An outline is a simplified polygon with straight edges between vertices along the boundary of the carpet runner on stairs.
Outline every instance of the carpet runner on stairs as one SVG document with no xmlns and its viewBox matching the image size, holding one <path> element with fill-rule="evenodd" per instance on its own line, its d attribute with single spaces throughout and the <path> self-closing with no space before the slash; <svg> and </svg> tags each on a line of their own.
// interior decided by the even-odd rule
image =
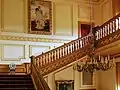
<svg viewBox="0 0 120 90">
<path fill-rule="evenodd" d="M 0 90 L 35 90 L 32 79 L 30 75 L 0 75 Z"/>
</svg>

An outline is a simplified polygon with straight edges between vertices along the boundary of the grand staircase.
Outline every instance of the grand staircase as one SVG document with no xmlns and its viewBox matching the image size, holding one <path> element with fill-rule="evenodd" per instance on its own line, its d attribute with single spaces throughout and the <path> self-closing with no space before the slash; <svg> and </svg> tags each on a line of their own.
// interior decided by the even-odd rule
<svg viewBox="0 0 120 90">
<path fill-rule="evenodd" d="M 33 82 L 30 75 L 0 75 L 0 90 L 35 90 L 33 83 Z"/>
<path fill-rule="evenodd" d="M 94 43 L 96 51 L 99 48 L 112 43 L 119 40 L 120 38 L 120 14 L 117 15 L 108 21 L 103 24 L 103 25 L 93 28 L 93 32 L 88 35 L 84 37 L 80 38 L 79 38 L 68 43 L 66 43 L 63 45 L 59 47 L 42 54 L 35 57 L 33 56 L 31 57 L 32 63 L 37 69 L 41 71 L 41 73 L 43 76 L 58 69 L 71 63 L 83 57 L 89 53 L 90 51 L 91 53 L 91 48 L 93 45 Z"/>
</svg>

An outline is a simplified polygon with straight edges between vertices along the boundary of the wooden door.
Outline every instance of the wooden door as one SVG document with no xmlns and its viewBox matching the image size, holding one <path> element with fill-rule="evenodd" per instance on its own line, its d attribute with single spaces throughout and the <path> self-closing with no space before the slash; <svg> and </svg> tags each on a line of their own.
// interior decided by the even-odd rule
<svg viewBox="0 0 120 90">
<path fill-rule="evenodd" d="M 82 37 L 86 36 L 90 33 L 90 29 L 91 27 L 90 23 L 84 22 L 82 22 L 78 21 L 78 37 Z M 92 26 L 94 26 L 94 24 L 92 22 Z"/>
</svg>

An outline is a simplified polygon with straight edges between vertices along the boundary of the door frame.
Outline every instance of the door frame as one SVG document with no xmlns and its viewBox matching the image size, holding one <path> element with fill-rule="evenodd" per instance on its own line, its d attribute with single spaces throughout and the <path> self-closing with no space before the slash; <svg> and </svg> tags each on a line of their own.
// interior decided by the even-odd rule
<svg viewBox="0 0 120 90">
<path fill-rule="evenodd" d="M 78 21 L 78 38 L 81 38 L 81 24 L 85 24 L 90 25 L 90 22 L 84 21 Z M 93 28 L 95 25 L 95 23 L 93 21 L 92 24 Z"/>
</svg>

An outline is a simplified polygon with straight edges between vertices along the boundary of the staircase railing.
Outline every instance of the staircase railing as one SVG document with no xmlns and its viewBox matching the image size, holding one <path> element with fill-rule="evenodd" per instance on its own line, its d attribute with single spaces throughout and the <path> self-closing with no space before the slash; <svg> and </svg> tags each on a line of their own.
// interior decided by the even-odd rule
<svg viewBox="0 0 120 90">
<path fill-rule="evenodd" d="M 99 40 L 117 31 L 120 29 L 120 14 L 117 15 L 103 24 L 95 29 L 97 29 L 95 32 L 96 40 Z"/>
<path fill-rule="evenodd" d="M 60 60 L 62 59 L 60 58 L 63 58 L 67 56 L 69 56 L 69 54 L 71 54 L 79 50 L 85 50 L 81 48 L 84 48 L 91 44 L 94 39 L 95 43 L 97 42 L 96 46 L 97 44 L 98 46 L 98 42 L 99 42 L 106 37 L 112 38 L 111 37 L 110 35 L 114 35 L 119 31 L 120 27 L 120 14 L 117 15 L 102 25 L 98 27 L 93 28 L 93 33 L 88 35 L 89 36 L 85 36 L 85 37 L 74 40 L 59 47 L 42 54 L 35 57 L 34 56 L 34 60 L 32 57 L 31 68 L 32 66 L 32 74 L 34 78 L 37 88 L 40 88 L 37 90 L 42 90 L 42 89 L 44 90 L 43 88 L 47 87 L 48 89 L 44 89 L 47 90 L 49 90 L 49 88 L 47 85 L 40 72 L 43 69 L 48 65 L 52 64 L 57 61 Z M 116 39 L 120 39 L 120 35 L 119 33 L 119 38 Z M 48 69 L 47 67 L 46 70 Z M 107 43 L 109 43 L 108 41 Z M 57 63 L 59 63 L 58 61 Z M 57 66 L 56 67 L 57 69 Z"/>
<path fill-rule="evenodd" d="M 76 51 L 90 44 L 91 40 L 91 37 L 93 36 L 89 35 L 88 36 L 81 38 L 80 38 L 76 40 L 74 40 L 68 43 L 66 43 L 63 45 L 59 47 L 49 51 L 45 53 L 43 53 L 40 55 L 35 57 L 35 58 L 33 62 L 38 69 L 43 68 L 45 67 L 43 66 L 47 66 L 47 65 L 52 63 L 53 62 L 57 61 L 57 60 L 66 56 L 74 52 L 75 51 Z"/>
<path fill-rule="evenodd" d="M 48 85 L 44 79 L 39 69 L 37 68 L 36 67 L 34 63 L 33 62 L 35 58 L 33 55 L 31 58 L 31 75 L 35 86 L 36 90 L 50 90 L 50 89 Z"/>
</svg>

